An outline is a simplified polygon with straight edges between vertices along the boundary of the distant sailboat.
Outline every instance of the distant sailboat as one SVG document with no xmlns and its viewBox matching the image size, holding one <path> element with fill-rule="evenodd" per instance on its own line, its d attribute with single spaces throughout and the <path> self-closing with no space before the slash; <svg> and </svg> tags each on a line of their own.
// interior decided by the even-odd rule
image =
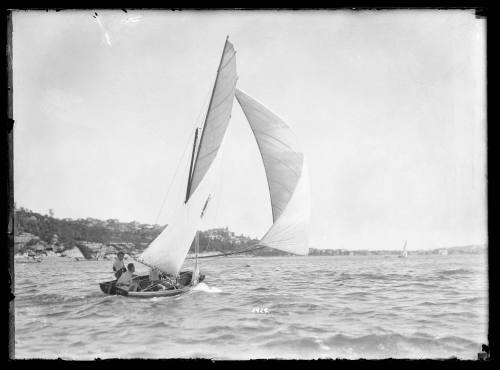
<svg viewBox="0 0 500 370">
<path fill-rule="evenodd" d="M 204 226 L 204 217 L 209 207 L 214 182 L 218 175 L 215 163 L 230 119 L 235 95 L 250 125 L 258 145 L 264 166 L 270 194 L 273 224 L 257 244 L 250 249 L 233 253 L 241 253 L 264 247 L 276 248 L 293 254 L 306 255 L 308 251 L 308 232 L 310 212 L 309 185 L 304 156 L 292 131 L 280 118 L 263 105 L 236 88 L 237 81 L 235 51 L 232 44 L 226 39 L 201 136 L 198 143 L 198 128 L 195 132 L 186 186 L 183 195 L 179 194 L 171 208 L 177 209 L 173 220 L 169 220 L 168 225 L 140 256 L 137 261 L 160 271 L 172 283 L 167 290 L 153 291 L 149 289 L 153 284 L 146 275 L 138 278 L 140 289 L 136 292 L 128 292 L 115 286 L 116 281 L 101 283 L 101 290 L 106 293 L 142 297 L 177 295 L 191 290 L 196 284 L 204 279 L 204 275 L 199 273 L 198 259 L 216 256 L 198 257 L 199 243 L 199 230 Z M 180 271 L 194 238 L 195 249 L 194 266 L 193 271 Z"/>
<path fill-rule="evenodd" d="M 37 257 L 32 257 L 28 256 L 27 258 L 16 258 L 15 261 L 17 263 L 38 263 L 42 262 L 41 258 Z"/>
<path fill-rule="evenodd" d="M 33 251 L 29 251 L 31 252 L 28 252 L 26 257 L 17 258 L 15 259 L 16 263 L 38 263 L 42 262 L 41 257 L 34 252 Z"/>
<path fill-rule="evenodd" d="M 408 257 L 408 253 L 406 249 L 407 245 L 407 241 L 405 241 L 403 249 L 401 253 L 398 257 L 400 258 L 404 258 Z"/>
<path fill-rule="evenodd" d="M 442 250 L 441 248 L 438 252 L 439 255 L 448 255 L 448 250 L 444 248 Z"/>
</svg>

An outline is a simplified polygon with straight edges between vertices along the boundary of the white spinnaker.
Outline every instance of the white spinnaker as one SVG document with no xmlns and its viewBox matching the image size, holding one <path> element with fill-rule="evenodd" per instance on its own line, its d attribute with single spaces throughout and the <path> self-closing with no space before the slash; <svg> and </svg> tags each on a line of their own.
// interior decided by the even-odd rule
<svg viewBox="0 0 500 370">
<path fill-rule="evenodd" d="M 309 230 L 310 208 L 310 191 L 307 170 L 305 165 L 301 177 L 289 202 L 282 214 L 263 237 L 259 243 L 261 245 L 282 250 L 291 253 L 303 255 L 307 255 L 309 250 Z"/>
<path fill-rule="evenodd" d="M 310 193 L 307 172 L 304 157 L 296 137 L 289 127 L 275 114 L 263 105 L 238 89 L 236 89 L 236 97 L 250 125 L 255 137 L 264 163 L 271 201 L 273 217 L 273 224 L 258 244 L 292 253 L 306 255 L 309 249 L 308 244 L 310 209 Z"/>
<path fill-rule="evenodd" d="M 188 198 L 194 193 L 217 155 L 228 125 L 231 115 L 234 98 L 236 81 L 237 81 L 235 51 L 232 44 L 226 40 L 217 75 L 207 113 L 203 131 L 200 141 L 199 148 L 194 165 L 190 190 Z"/>
</svg>

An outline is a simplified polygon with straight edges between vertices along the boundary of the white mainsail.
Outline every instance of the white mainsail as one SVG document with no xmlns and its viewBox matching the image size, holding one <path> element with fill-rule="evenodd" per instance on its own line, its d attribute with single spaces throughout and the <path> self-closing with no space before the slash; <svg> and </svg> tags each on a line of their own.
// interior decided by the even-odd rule
<svg viewBox="0 0 500 370">
<path fill-rule="evenodd" d="M 306 255 L 309 249 L 308 244 L 308 235 L 310 212 L 310 199 L 308 177 L 304 156 L 300 148 L 296 137 L 289 127 L 275 114 L 263 105 L 236 88 L 236 97 L 250 125 L 256 139 L 264 164 L 272 206 L 273 224 L 260 241 L 258 245 L 279 249 L 290 253 Z"/>
<path fill-rule="evenodd" d="M 215 84 L 206 117 L 204 129 L 200 140 L 200 144 L 193 170 L 192 178 L 187 199 L 191 196 L 199 185 L 215 158 L 218 152 L 227 128 L 230 118 L 234 99 L 236 80 L 237 82 L 235 50 L 233 46 L 230 42 L 226 40 Z"/>
<path fill-rule="evenodd" d="M 218 167 L 215 163 L 218 159 L 217 153 L 221 145 L 230 117 L 235 93 L 236 73 L 235 51 L 231 43 L 227 39 L 225 44 L 207 113 L 192 172 L 188 171 L 188 184 L 183 196 L 176 197 L 174 203 L 170 205 L 176 210 L 168 225 L 140 256 L 139 260 L 164 272 L 175 275 L 179 272 L 185 259 L 197 231 L 201 227 L 204 215 L 218 171 Z"/>
</svg>

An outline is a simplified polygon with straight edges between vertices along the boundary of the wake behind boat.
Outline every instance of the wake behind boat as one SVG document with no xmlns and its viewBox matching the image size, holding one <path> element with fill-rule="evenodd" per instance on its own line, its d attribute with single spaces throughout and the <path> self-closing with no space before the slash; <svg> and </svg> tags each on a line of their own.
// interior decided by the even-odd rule
<svg viewBox="0 0 500 370">
<path fill-rule="evenodd" d="M 237 77 L 235 51 L 232 44 L 226 39 L 199 142 L 198 141 L 199 128 L 195 129 L 191 155 L 187 171 L 187 184 L 182 187 L 169 208 L 175 210 L 166 227 L 146 249 L 136 261 L 160 272 L 164 276 L 163 280 L 151 282 L 148 276 L 136 277 L 137 291 L 132 291 L 116 286 L 117 281 L 111 281 L 99 284 L 105 294 L 115 294 L 138 297 L 172 296 L 187 292 L 205 278 L 199 272 L 198 259 L 225 256 L 267 247 L 274 248 L 293 254 L 308 255 L 308 231 L 310 212 L 309 187 L 304 155 L 299 147 L 297 139 L 287 124 L 262 104 L 236 88 Z M 231 115 L 233 103 L 235 96 L 249 123 L 257 143 L 263 162 L 269 189 L 273 220 L 273 224 L 257 244 L 252 248 L 220 255 L 199 257 L 199 230 L 204 227 L 205 220 L 213 194 L 212 190 L 218 177 L 216 162 L 221 163 L 218 156 Z M 193 242 L 195 251 L 193 271 L 180 271 Z"/>
</svg>

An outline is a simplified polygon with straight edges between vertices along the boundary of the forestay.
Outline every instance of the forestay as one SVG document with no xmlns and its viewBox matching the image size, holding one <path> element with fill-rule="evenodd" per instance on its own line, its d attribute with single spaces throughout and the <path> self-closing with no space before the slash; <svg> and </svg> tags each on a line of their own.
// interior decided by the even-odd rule
<svg viewBox="0 0 500 370">
<path fill-rule="evenodd" d="M 304 156 L 300 148 L 296 137 L 289 127 L 275 114 L 263 105 L 238 89 L 236 89 L 235 95 L 247 118 L 255 137 L 263 160 L 270 193 L 273 219 L 273 224 L 258 244 L 292 253 L 304 255 L 308 253 L 308 235 L 310 212 L 310 199 L 308 177 Z"/>
</svg>

